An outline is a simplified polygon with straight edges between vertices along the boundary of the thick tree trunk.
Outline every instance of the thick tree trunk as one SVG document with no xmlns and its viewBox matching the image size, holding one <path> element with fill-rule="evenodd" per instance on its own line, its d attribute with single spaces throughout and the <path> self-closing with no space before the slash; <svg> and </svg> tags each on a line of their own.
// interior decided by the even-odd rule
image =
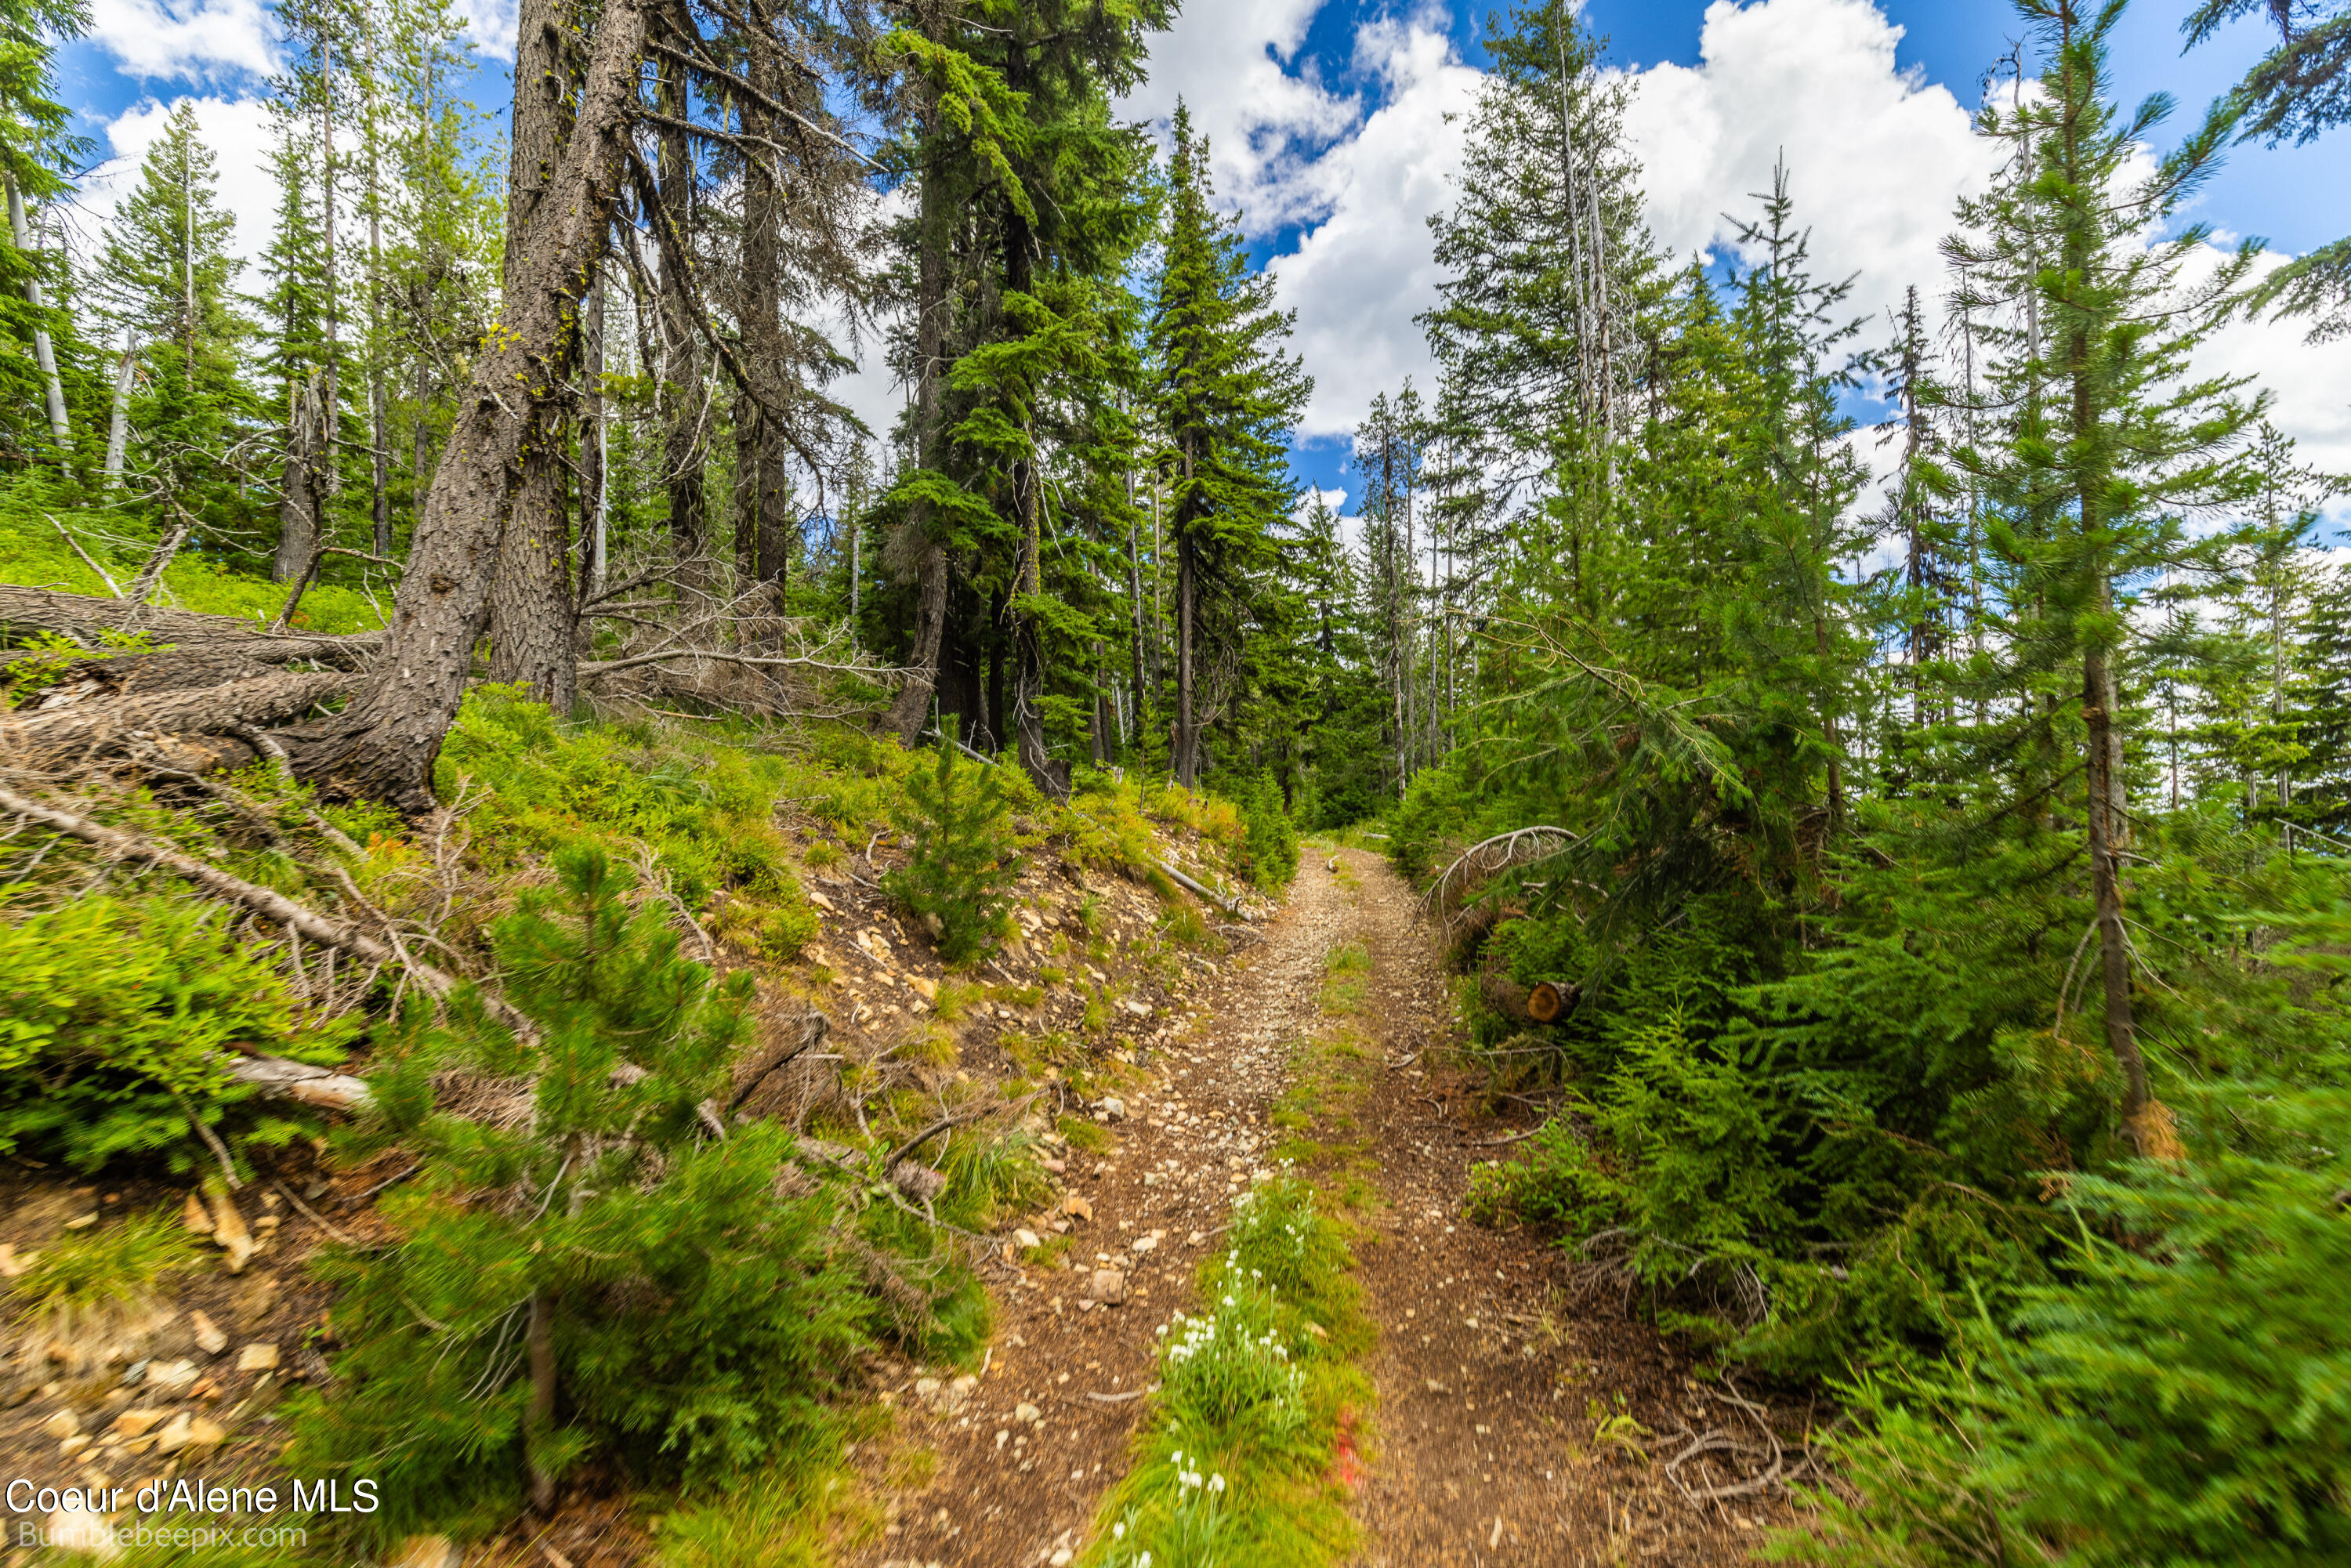
<svg viewBox="0 0 2351 1568">
<path fill-rule="evenodd" d="M 279 535 L 272 563 L 272 581 L 295 583 L 314 567 L 316 551 L 322 539 L 325 495 L 322 468 L 329 456 L 321 438 L 320 380 L 315 376 L 295 382 L 289 386 L 286 447 L 279 500 Z"/>
<path fill-rule="evenodd" d="M 2122 1116 L 2127 1133 L 2135 1138 L 2149 1097 L 2147 1070 L 2136 1036 L 2130 982 L 2131 960 L 2123 915 L 2113 759 L 2115 755 L 2112 715 L 2105 703 L 2110 687 L 2106 655 L 2095 648 L 2085 655 L 2083 699 L 2087 729 L 2087 821 L 2093 883 L 2105 991 L 2104 1023 L 2107 1042 L 2125 1080 Z"/>
<path fill-rule="evenodd" d="M 948 204 L 936 158 L 923 167 L 918 195 L 916 311 L 917 353 L 913 437 L 915 466 L 931 467 L 935 456 L 946 346 L 946 248 L 948 241 Z M 928 535 L 928 507 L 917 503 L 904 524 L 917 560 L 920 584 L 909 677 L 893 702 L 886 722 L 904 746 L 912 747 L 921 732 L 935 685 L 947 606 L 948 564 L 943 547 Z"/>
<path fill-rule="evenodd" d="M 774 171 L 763 160 L 747 162 L 744 171 L 744 217 L 737 310 L 745 351 L 737 358 L 746 378 L 737 390 L 736 497 L 739 592 L 764 585 L 755 615 L 770 626 L 784 612 L 784 587 L 789 568 L 789 450 L 775 402 L 784 361 L 780 327 L 782 270 L 778 244 L 779 202 Z M 772 148 L 777 144 L 771 117 L 762 106 L 744 105 L 744 132 Z M 771 52 L 761 49 L 750 62 L 750 79 L 762 91 L 778 95 L 777 67 Z"/>
<path fill-rule="evenodd" d="M 560 716 L 569 716 L 576 698 L 576 603 L 568 572 L 568 535 L 561 457 L 564 432 L 558 407 L 551 404 L 540 432 L 521 451 L 522 476 L 502 542 L 490 598 L 491 679 L 521 685 Z M 566 76 L 555 0 L 524 0 L 519 13 L 507 225 L 509 236 L 531 233 L 553 184 L 565 135 L 563 99 Z M 510 239 L 505 256 L 502 287 L 509 292 L 522 286 L 534 259 Z"/>
<path fill-rule="evenodd" d="M 576 604 L 568 570 L 569 555 L 564 473 L 559 459 L 565 426 L 551 417 L 540 440 L 521 455 L 525 473 L 503 540 L 492 591 L 490 680 L 525 686 L 533 699 L 547 705 L 559 717 L 569 717 L 577 701 Z"/>
<path fill-rule="evenodd" d="M 76 701 L 32 713 L 0 717 L 0 757 L 17 766 L 59 764 L 120 749 L 136 737 L 229 733 L 237 729 L 279 723 L 352 690 L 360 677 L 340 672 L 274 673 L 218 686 L 174 687 L 112 700 Z"/>
<path fill-rule="evenodd" d="M 635 99 L 645 19 L 633 0 L 607 0 L 601 16 L 574 126 L 528 232 L 507 242 L 526 258 L 516 287 L 503 295 L 498 327 L 476 359 L 432 486 L 424 498 L 381 659 L 345 714 L 300 737 L 296 766 L 335 794 L 385 799 L 411 810 L 429 810 L 432 769 L 461 698 L 475 645 L 487 620 L 491 576 L 531 446 L 547 440 L 578 352 L 579 303 L 606 244 L 627 110 Z"/>
</svg>

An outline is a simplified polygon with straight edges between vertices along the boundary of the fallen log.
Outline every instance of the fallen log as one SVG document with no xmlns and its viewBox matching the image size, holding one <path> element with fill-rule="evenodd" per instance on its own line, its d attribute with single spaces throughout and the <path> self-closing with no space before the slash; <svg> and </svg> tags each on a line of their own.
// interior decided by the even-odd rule
<svg viewBox="0 0 2351 1568">
<path fill-rule="evenodd" d="M 337 635 L 271 634 L 260 623 L 241 618 L 137 604 L 127 599 L 110 599 L 10 584 L 0 584 L 0 644 L 20 641 L 26 633 L 47 632 L 93 646 L 98 633 L 147 632 L 156 642 L 184 650 L 198 646 L 217 650 L 233 647 L 256 662 L 274 664 L 312 659 L 350 669 L 360 668 L 383 642 L 380 632 Z"/>
<path fill-rule="evenodd" d="M 227 733 L 296 717 L 320 703 L 352 692 L 360 677 L 342 672 L 283 672 L 210 688 L 172 689 L 113 700 L 81 701 L 0 720 L 0 758 L 26 760 L 66 754 L 83 754 L 118 745 L 135 734 L 172 736 Z"/>
<path fill-rule="evenodd" d="M 238 1082 L 253 1085 L 269 1093 L 319 1108 L 347 1112 L 365 1106 L 371 1099 L 367 1084 L 356 1076 L 282 1058 L 246 1055 L 229 1062 L 230 1075 Z"/>
<path fill-rule="evenodd" d="M 1572 1004 L 1578 989 L 1574 985 L 1542 981 L 1530 987 L 1520 985 L 1505 973 L 1492 972 L 1480 976 L 1479 986 L 1480 998 L 1497 1013 L 1520 1023 L 1551 1023 L 1561 1018 Z"/>
</svg>

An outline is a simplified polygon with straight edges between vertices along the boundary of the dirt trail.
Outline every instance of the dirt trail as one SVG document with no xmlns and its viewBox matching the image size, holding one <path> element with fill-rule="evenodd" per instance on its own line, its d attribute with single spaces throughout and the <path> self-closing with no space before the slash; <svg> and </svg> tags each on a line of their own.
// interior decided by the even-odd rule
<svg viewBox="0 0 2351 1568">
<path fill-rule="evenodd" d="M 1266 1163 L 1279 1136 L 1268 1120 L 1297 1066 L 1301 1044 L 1330 1026 L 1319 1005 L 1326 955 L 1342 942 L 1361 941 L 1374 956 L 1365 1006 L 1352 1022 L 1371 1048 L 1370 1071 L 1326 1133 L 1376 1196 L 1358 1216 L 1360 1276 L 1380 1332 L 1370 1471 L 1358 1494 L 1364 1568 L 1648 1563 L 1705 1564 L 1744 1561 L 1764 1513 L 1720 1508 L 1703 1521 L 1616 1446 L 1593 1443 L 1595 1418 L 1625 1411 L 1655 1430 L 1697 1402 L 1679 1364 L 1654 1334 L 1618 1317 L 1572 1317 L 1560 1307 L 1560 1254 L 1529 1236 L 1471 1227 L 1461 1211 L 1471 1171 L 1512 1129 L 1474 1110 L 1475 1083 L 1440 1061 L 1453 1030 L 1448 988 L 1403 884 L 1376 856 L 1347 851 L 1343 876 L 1310 854 L 1285 908 L 1256 944 L 1211 967 L 1187 999 L 1192 1027 L 1144 1061 L 1157 1087 L 1129 1094 L 1111 1154 L 1070 1161 L 1069 1194 L 1084 1201 L 1060 1267 L 999 1270 L 997 1336 L 980 1378 L 904 1379 L 898 1490 L 885 1534 L 853 1560 L 863 1568 L 1010 1568 L 1066 1563 L 1083 1543 L 1102 1493 L 1122 1475 L 1154 1361 L 1154 1328 L 1191 1301 L 1190 1279 L 1234 1197 Z M 1092 1301 L 1095 1269 L 1121 1270 L 1130 1291 L 1123 1306 Z"/>
</svg>

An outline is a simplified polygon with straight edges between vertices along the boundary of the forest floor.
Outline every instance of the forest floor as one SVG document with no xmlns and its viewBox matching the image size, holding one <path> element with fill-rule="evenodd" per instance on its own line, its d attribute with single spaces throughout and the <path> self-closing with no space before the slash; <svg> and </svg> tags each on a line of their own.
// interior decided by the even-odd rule
<svg viewBox="0 0 2351 1568">
<path fill-rule="evenodd" d="M 1448 987 L 1406 888 L 1380 859 L 1358 851 L 1308 852 L 1287 908 L 1188 998 L 1193 1027 L 1139 1062 L 1154 1085 L 1129 1093 L 1112 1145 L 1069 1172 L 1068 1246 L 1049 1265 L 1022 1267 L 998 1289 L 998 1333 L 977 1381 L 913 1369 L 891 1396 L 905 1413 L 894 1442 L 868 1447 L 872 1476 L 898 1478 L 884 1533 L 852 1560 L 860 1568 L 1013 1568 L 1069 1563 L 1084 1550 L 1104 1491 L 1123 1473 L 1154 1368 L 1156 1327 L 1194 1303 L 1191 1280 L 1237 1192 L 1280 1157 L 1296 1158 L 1353 1221 L 1364 1305 L 1380 1330 L 1371 1368 L 1377 1388 L 1355 1504 L 1364 1568 L 1572 1568 L 1615 1563 L 1707 1565 L 1746 1562 L 1766 1527 L 1792 1521 L 1786 1502 L 1768 1494 L 1697 1509 L 1628 1437 L 1706 1429 L 1722 1413 L 1673 1346 L 1608 1303 L 1572 1307 L 1564 1254 L 1534 1235 L 1472 1227 L 1463 1210 L 1472 1174 L 1515 1130 L 1481 1110 L 1481 1078 L 1451 1059 L 1457 1030 Z M 1123 1305 L 1100 1305 L 1087 1297 L 1100 1268 L 1119 1270 L 1129 1288 Z M 1331 959 L 1359 944 L 1351 967 Z"/>
</svg>

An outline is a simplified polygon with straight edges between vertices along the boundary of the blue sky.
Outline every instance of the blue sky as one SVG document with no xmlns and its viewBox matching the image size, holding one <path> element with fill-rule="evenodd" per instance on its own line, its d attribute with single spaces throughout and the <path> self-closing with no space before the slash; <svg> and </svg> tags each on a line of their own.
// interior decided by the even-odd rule
<svg viewBox="0 0 2351 1568">
<path fill-rule="evenodd" d="M 1155 44 L 1153 79 L 1123 107 L 1137 117 L 1164 119 L 1180 92 L 1215 142 L 1220 190 L 1242 207 L 1252 245 L 1299 313 L 1297 342 L 1319 384 L 1295 453 L 1303 478 L 1344 492 L 1344 437 L 1373 392 L 1430 371 L 1413 317 L 1435 298 L 1425 218 L 1443 204 L 1460 145 L 1457 114 L 1475 99 L 1486 5 L 1434 0 L 1190 0 L 1176 28 Z M 1783 150 L 1823 274 L 1855 273 L 1855 308 L 1882 311 L 1912 282 L 1939 291 L 1938 241 L 1957 196 L 1982 178 L 1985 157 L 1966 127 L 1985 74 L 2022 29 L 2004 0 L 1585 0 L 1585 13 L 1638 89 L 1629 128 L 1646 167 L 1652 230 L 1678 253 L 1717 249 L 1729 238 L 1719 214 L 1742 209 Z M 263 93 L 277 45 L 266 0 L 94 0 L 94 36 L 66 49 L 60 76 L 90 135 L 123 158 L 94 182 L 84 206 L 98 217 L 171 100 L 194 96 L 248 255 L 261 248 L 270 211 Z M 2304 149 L 2238 148 L 2194 214 L 2227 235 L 2261 235 L 2289 255 L 2351 231 L 2351 187 L 2343 137 Z M 2351 351 L 2308 350 L 2294 328 L 2248 327 L 2214 350 L 2216 366 L 2260 371 L 2280 392 L 2279 419 L 2313 458 L 2351 470 Z M 2264 47 L 2260 27 L 2246 22 L 2183 58 L 2178 25 L 2190 0 L 2137 0 L 2116 39 L 2116 87 L 2126 99 L 2166 89 L 2180 101 L 2171 133 L 2184 131 Z M 491 109 L 504 102 L 512 0 L 471 0 L 485 53 L 474 96 Z M 900 397 L 876 371 L 848 390 L 869 420 L 885 423 Z"/>
</svg>

